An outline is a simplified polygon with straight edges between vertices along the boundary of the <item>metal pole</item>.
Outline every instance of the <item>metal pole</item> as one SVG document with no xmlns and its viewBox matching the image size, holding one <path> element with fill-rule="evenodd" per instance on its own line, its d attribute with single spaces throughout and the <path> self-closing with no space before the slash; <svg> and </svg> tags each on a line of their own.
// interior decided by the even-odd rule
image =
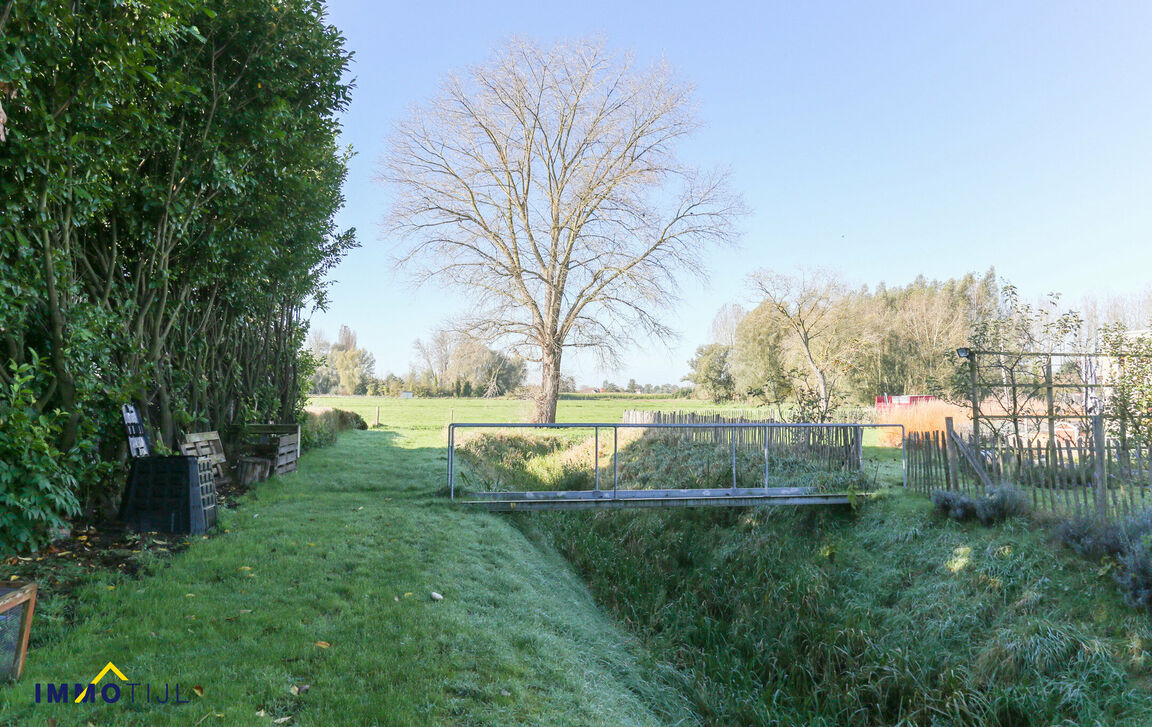
<svg viewBox="0 0 1152 727">
<path fill-rule="evenodd" d="M 595 491 L 600 492 L 599 484 L 600 476 L 599 460 L 598 437 L 598 433 L 599 427 L 594 427 L 594 456 L 595 478 Z"/>
<path fill-rule="evenodd" d="M 454 437 L 455 425 L 450 423 L 448 435 L 449 442 L 448 443 L 449 448 L 448 457 L 448 483 L 450 491 L 450 500 L 454 500 L 454 475 L 453 471 L 454 459 Z"/>
<path fill-rule="evenodd" d="M 767 491 L 769 484 L 769 457 L 768 434 L 768 427 L 763 427 L 764 443 L 764 487 Z"/>
<path fill-rule="evenodd" d="M 619 480 L 618 463 L 618 426 L 613 426 L 613 445 L 614 449 L 613 454 L 614 479 L 613 490 L 613 496 L 615 499 Z"/>
<path fill-rule="evenodd" d="M 732 469 L 732 487 L 734 490 L 737 486 L 736 465 L 736 443 L 735 430 L 730 430 L 729 432 L 731 445 Z"/>
<path fill-rule="evenodd" d="M 906 490 L 908 486 L 908 468 L 906 442 L 907 444 L 905 426 L 902 424 L 900 425 L 901 433 L 902 466 L 903 486 Z"/>
</svg>

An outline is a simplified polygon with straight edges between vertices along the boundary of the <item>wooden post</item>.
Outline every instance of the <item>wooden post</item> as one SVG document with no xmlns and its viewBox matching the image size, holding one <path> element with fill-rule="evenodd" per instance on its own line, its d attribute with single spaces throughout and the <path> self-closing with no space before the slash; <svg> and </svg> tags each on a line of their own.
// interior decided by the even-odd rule
<svg viewBox="0 0 1152 727">
<path fill-rule="evenodd" d="M 954 426 L 952 417 L 946 417 L 945 422 L 946 430 L 945 434 L 947 457 L 949 489 L 959 491 L 959 482 L 956 451 L 953 439 Z"/>
<path fill-rule="evenodd" d="M 976 352 L 970 349 L 968 360 L 970 377 L 970 381 L 972 404 L 972 431 L 977 450 L 980 450 L 979 418 L 979 406 L 977 380 L 977 375 Z"/>
<path fill-rule="evenodd" d="M 380 423 L 380 408 L 378 404 L 375 408 L 375 418 L 374 427 L 378 427 Z"/>
<path fill-rule="evenodd" d="M 1049 439 L 1046 458 L 1049 472 L 1048 480 L 1051 487 L 1055 488 L 1057 483 L 1055 465 L 1055 419 L 1054 396 L 1054 387 L 1051 355 L 1047 359 L 1045 370 L 1048 428 Z"/>
<path fill-rule="evenodd" d="M 1104 515 L 1107 509 L 1107 486 L 1105 460 L 1107 454 L 1104 430 L 1104 424 L 1102 415 L 1095 415 L 1092 422 L 1093 429 L 1094 485 L 1096 489 L 1096 507 L 1098 516 Z"/>
</svg>

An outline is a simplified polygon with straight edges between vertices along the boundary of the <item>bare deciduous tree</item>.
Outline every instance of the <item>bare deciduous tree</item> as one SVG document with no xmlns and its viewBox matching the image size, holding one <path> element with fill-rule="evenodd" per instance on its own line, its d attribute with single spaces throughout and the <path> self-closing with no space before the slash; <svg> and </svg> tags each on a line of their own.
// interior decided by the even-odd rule
<svg viewBox="0 0 1152 727">
<path fill-rule="evenodd" d="M 610 362 L 640 336 L 668 337 L 672 334 L 657 315 L 675 299 L 677 272 L 699 272 L 708 246 L 730 240 L 741 203 L 728 192 L 723 174 L 702 174 L 675 158 L 674 145 L 696 127 L 691 111 L 690 90 L 665 64 L 638 70 L 629 58 L 612 54 L 598 41 L 577 41 L 544 48 L 525 40 L 512 40 L 487 63 L 448 79 L 438 97 L 414 110 L 395 132 L 381 176 L 397 192 L 390 227 L 406 241 L 399 259 L 423 281 L 432 278 L 467 289 L 473 297 L 465 325 L 472 335 L 509 345 L 528 360 L 539 362 L 543 380 L 534 419 L 554 422 L 564 350 L 586 347 Z"/>
<path fill-rule="evenodd" d="M 766 271 L 756 272 L 749 278 L 755 289 L 765 296 L 766 301 L 791 331 L 795 349 L 809 370 L 814 387 L 814 406 L 806 414 L 818 421 L 825 421 L 836 404 L 839 381 L 847 371 L 856 342 L 848 327 L 850 298 L 848 288 L 838 276 L 826 269 L 802 270 L 793 276 Z"/>
<path fill-rule="evenodd" d="M 727 303 L 720 308 L 713 320 L 711 327 L 712 342 L 721 344 L 730 347 L 736 346 L 737 331 L 741 322 L 747 314 L 743 307 L 736 303 Z"/>
</svg>

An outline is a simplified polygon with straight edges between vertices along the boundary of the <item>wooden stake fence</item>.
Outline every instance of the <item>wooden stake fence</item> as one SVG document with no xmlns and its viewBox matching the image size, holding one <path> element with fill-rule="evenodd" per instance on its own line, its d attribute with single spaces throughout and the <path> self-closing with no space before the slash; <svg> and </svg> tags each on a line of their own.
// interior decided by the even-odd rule
<svg viewBox="0 0 1152 727">
<path fill-rule="evenodd" d="M 1112 519 L 1126 517 L 1152 507 L 1152 444 L 1121 443 L 1104 435 L 1102 418 L 1094 420 L 1093 437 L 1042 443 L 1013 444 L 1003 440 L 977 447 L 973 440 L 962 441 L 959 437 L 949 438 L 947 432 L 909 432 L 906 438 L 909 489 L 929 495 L 933 490 L 952 490 L 975 496 L 982 494 L 991 485 L 1013 485 L 1028 493 L 1034 510 L 1066 517 L 1102 517 Z"/>
</svg>

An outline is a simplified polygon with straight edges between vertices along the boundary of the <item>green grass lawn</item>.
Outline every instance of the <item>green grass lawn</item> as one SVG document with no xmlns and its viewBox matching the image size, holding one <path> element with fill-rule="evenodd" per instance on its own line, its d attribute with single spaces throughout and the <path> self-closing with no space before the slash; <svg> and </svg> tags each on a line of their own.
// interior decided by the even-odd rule
<svg viewBox="0 0 1152 727">
<path fill-rule="evenodd" d="M 313 403 L 353 410 L 372 423 L 379 405 L 382 428 L 343 434 L 335 446 L 306 454 L 299 472 L 260 484 L 235 510 L 223 512 L 219 532 L 193 541 L 187 552 L 153 562 L 153 574 L 138 580 L 99 573 L 74 598 L 75 627 L 54 626 L 30 653 L 23 681 L 0 689 L 0 724 L 5 725 L 376 725 L 608 725 L 694 723 L 688 696 L 672 686 L 688 678 L 669 666 L 656 664 L 635 638 L 603 614 L 569 564 L 535 535 L 507 518 L 451 507 L 436 495 L 444 485 L 447 422 L 520 421 L 530 416 L 531 402 L 512 400 L 405 400 L 326 396 Z M 134 683 L 181 685 L 182 705 L 34 704 L 35 683 L 87 682 L 110 660 Z M 710 409 L 705 402 L 643 398 L 561 400 L 560 421 L 619 421 L 623 409 Z M 889 483 L 899 480 L 899 451 L 868 447 L 868 460 Z"/>
<path fill-rule="evenodd" d="M 440 432 L 439 442 L 446 444 L 446 428 L 449 423 L 524 422 L 530 420 L 534 404 L 529 400 L 505 399 L 442 398 L 438 399 L 399 399 L 384 397 L 352 396 L 319 396 L 312 398 L 310 403 L 315 406 L 338 408 L 359 413 L 371 427 L 375 423 L 378 407 L 381 426 Z M 557 421 L 574 423 L 587 422 L 607 423 L 620 422 L 624 410 L 702 411 L 732 411 L 732 408 L 700 400 L 621 395 L 612 396 L 594 395 L 575 399 L 563 399 L 558 403 Z M 864 471 L 881 485 L 898 485 L 902 484 L 901 451 L 897 448 L 877 446 L 879 428 L 866 428 L 864 432 L 865 456 Z"/>
<path fill-rule="evenodd" d="M 533 411 L 533 401 L 505 398 L 488 399 L 466 398 L 425 398 L 403 399 L 361 396 L 317 396 L 311 399 L 310 404 L 353 411 L 361 415 L 370 426 L 374 423 L 376 407 L 380 408 L 380 421 L 390 425 L 444 428 L 451 422 L 520 422 L 529 420 Z M 623 395 L 609 398 L 600 396 L 574 399 L 564 399 L 558 402 L 557 417 L 558 422 L 619 422 L 623 411 L 628 409 L 645 410 L 713 410 L 726 408 L 705 401 L 690 399 L 669 399 Z"/>
<path fill-rule="evenodd" d="M 550 550 L 534 547 L 519 530 L 500 517 L 452 508 L 433 495 L 444 483 L 443 433 L 447 401 L 382 401 L 389 428 L 343 434 L 335 446 L 305 455 L 299 472 L 260 484 L 235 511 L 223 512 L 220 533 L 194 541 L 189 549 L 141 580 L 99 578 L 79 595 L 80 624 L 54 642 L 31 651 L 22 682 L 0 690 L 0 724 L 216 725 L 283 724 L 316 725 L 643 725 L 674 721 L 681 707 L 676 694 L 654 682 L 635 640 L 602 615 L 571 568 Z M 34 683 L 87 682 L 110 660 L 134 683 L 180 683 L 183 700 L 194 685 L 204 692 L 182 705 L 34 705 Z M 509 414 L 521 401 L 467 402 L 457 408 L 462 418 Z M 613 404 L 565 401 L 560 408 L 565 417 L 605 412 Z M 367 404 L 341 404 L 365 414 Z"/>
</svg>

